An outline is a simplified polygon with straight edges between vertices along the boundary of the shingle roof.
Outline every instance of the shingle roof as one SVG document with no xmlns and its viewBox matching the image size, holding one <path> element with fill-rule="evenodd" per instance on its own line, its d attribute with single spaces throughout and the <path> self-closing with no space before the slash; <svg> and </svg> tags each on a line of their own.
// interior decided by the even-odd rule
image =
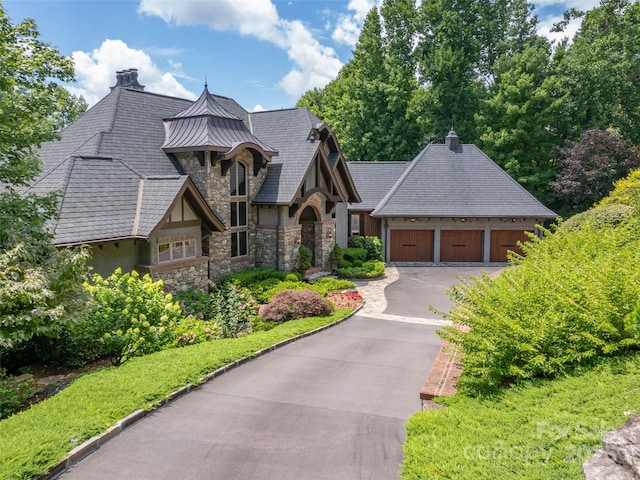
<svg viewBox="0 0 640 480">
<path fill-rule="evenodd" d="M 271 156 L 276 155 L 277 151 L 262 140 L 251 133 L 241 118 L 227 111 L 217 99 L 209 93 L 206 86 L 199 99 L 183 111 L 165 120 L 167 131 L 166 138 L 162 147 L 165 152 L 204 150 L 216 151 L 227 157 L 233 156 L 238 149 L 244 147 L 257 149 L 261 155 L 269 160 Z"/>
<path fill-rule="evenodd" d="M 107 157 L 85 157 L 73 156 L 42 176 L 28 191 L 35 193 L 45 193 L 57 188 L 63 191 L 59 204 L 59 219 L 53 223 L 56 244 L 61 246 L 131 238 L 147 239 L 165 218 L 172 206 L 187 188 L 195 189 L 186 175 L 144 177 L 130 168 L 120 160 Z M 199 212 L 206 223 L 220 229 L 224 228 L 213 212 Z"/>
<path fill-rule="evenodd" d="M 455 152 L 441 144 L 431 144 L 426 147 L 412 162 L 385 197 L 372 212 L 372 216 L 383 217 L 395 216 L 428 217 L 519 217 L 556 218 L 556 214 L 542 204 L 496 164 L 476 146 L 471 144 L 460 145 Z"/>
<path fill-rule="evenodd" d="M 318 118 L 305 108 L 296 108 L 271 111 L 249 113 L 249 121 L 255 135 L 266 140 L 277 149 L 279 153 L 278 157 L 274 157 L 267 167 L 267 176 L 260 191 L 253 200 L 254 203 L 289 205 L 293 200 L 322 142 L 306 140 L 311 129 L 322 122 Z"/>
<path fill-rule="evenodd" d="M 387 194 L 399 178 L 404 172 L 410 164 L 410 162 L 389 161 L 387 162 L 348 162 L 348 167 L 361 199 L 361 203 L 349 204 L 349 210 L 368 211 L 374 210 L 378 204 Z"/>
</svg>

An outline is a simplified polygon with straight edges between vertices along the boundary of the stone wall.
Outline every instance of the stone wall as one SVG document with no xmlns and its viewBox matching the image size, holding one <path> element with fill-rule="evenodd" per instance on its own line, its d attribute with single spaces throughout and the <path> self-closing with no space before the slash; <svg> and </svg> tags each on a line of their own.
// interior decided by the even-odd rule
<svg viewBox="0 0 640 480">
<path fill-rule="evenodd" d="M 169 293 L 175 293 L 181 290 L 193 288 L 203 291 L 208 291 L 209 269 L 209 259 L 206 257 L 200 257 L 193 259 L 188 259 L 181 261 L 155 265 L 140 265 L 136 266 L 136 270 L 143 275 L 148 273 L 154 281 L 163 280 L 164 284 L 164 290 Z"/>
<path fill-rule="evenodd" d="M 299 245 L 299 241 L 301 237 L 301 229 L 299 225 L 293 225 L 276 229 L 276 227 L 268 226 L 258 226 L 256 234 L 256 266 L 273 268 L 279 271 L 290 272 L 296 270 L 297 257 Z M 277 232 L 279 232 L 279 239 L 277 239 Z"/>
<path fill-rule="evenodd" d="M 258 207 L 251 205 L 251 200 L 260 189 L 266 176 L 266 168 L 261 168 L 254 173 L 253 156 L 250 151 L 243 149 L 235 156 L 235 160 L 244 163 L 247 168 L 248 194 L 249 205 L 248 218 L 248 255 L 243 257 L 231 258 L 231 233 L 228 229 L 223 232 L 212 232 L 210 236 L 204 239 L 203 252 L 209 256 L 209 275 L 211 280 L 217 281 L 224 275 L 237 271 L 252 268 L 264 261 L 259 258 L 262 252 L 258 253 L 260 242 L 257 231 L 258 213 Z M 230 226 L 229 174 L 221 174 L 221 162 L 217 159 L 212 166 L 207 152 L 203 166 L 193 153 L 177 153 L 178 160 L 211 207 L 222 219 L 226 227 Z"/>
</svg>

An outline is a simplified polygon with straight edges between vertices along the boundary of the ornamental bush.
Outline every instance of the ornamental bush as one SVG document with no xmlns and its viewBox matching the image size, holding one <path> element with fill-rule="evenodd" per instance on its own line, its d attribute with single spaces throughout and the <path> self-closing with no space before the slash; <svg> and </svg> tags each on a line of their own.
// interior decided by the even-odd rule
<svg viewBox="0 0 640 480">
<path fill-rule="evenodd" d="M 336 275 L 340 278 L 354 278 L 367 279 L 380 277 L 384 275 L 385 267 L 385 263 L 378 261 L 366 261 L 359 267 L 354 266 L 349 268 L 339 268 Z"/>
<path fill-rule="evenodd" d="M 279 323 L 300 318 L 327 316 L 333 312 L 333 307 L 326 301 L 318 293 L 311 290 L 284 290 L 276 295 L 269 304 L 261 306 L 259 312 L 260 318 L 266 321 L 271 321 Z"/>
<path fill-rule="evenodd" d="M 367 236 L 364 240 L 364 247 L 367 252 L 367 256 L 366 260 L 371 261 L 382 261 L 383 246 L 381 240 L 376 236 Z"/>
<path fill-rule="evenodd" d="M 510 267 L 494 280 L 485 275 L 459 284 L 451 289 L 451 298 L 458 304 L 444 318 L 467 328 L 462 330 L 447 326 L 441 336 L 462 348 L 464 369 L 457 386 L 474 395 L 515 383 L 537 378 L 549 378 L 569 372 L 578 367 L 595 363 L 600 357 L 616 355 L 639 346 L 640 340 L 637 327 L 639 318 L 640 252 L 640 226 L 636 220 L 614 225 L 604 224 L 596 228 L 588 221 L 580 229 L 547 231 L 544 240 L 536 239 L 523 245 L 525 256 L 518 258 L 519 265 Z"/>
<path fill-rule="evenodd" d="M 270 268 L 258 268 L 254 269 L 245 270 L 226 275 L 221 278 L 221 284 L 225 284 L 231 282 L 235 283 L 239 287 L 249 288 L 256 283 L 273 279 L 280 281 L 284 280 L 286 275 L 285 273 L 276 271 Z"/>
<path fill-rule="evenodd" d="M 120 268 L 105 280 L 99 275 L 93 275 L 93 284 L 85 283 L 85 287 L 93 298 L 86 318 L 69 329 L 76 342 L 83 346 L 88 342 L 101 347 L 99 351 L 100 356 L 109 356 L 114 365 L 118 366 L 134 356 L 147 354 L 167 347 L 172 342 L 170 327 L 181 320 L 182 312 L 178 303 L 173 301 L 171 294 L 165 294 L 162 288 L 162 281 L 153 282 L 149 275 L 140 276 L 136 271 L 123 274 Z"/>
<path fill-rule="evenodd" d="M 343 256 L 344 260 L 354 263 L 357 260 L 364 262 L 367 260 L 367 253 L 366 249 L 362 248 L 351 247 L 349 248 L 343 249 Z"/>
</svg>

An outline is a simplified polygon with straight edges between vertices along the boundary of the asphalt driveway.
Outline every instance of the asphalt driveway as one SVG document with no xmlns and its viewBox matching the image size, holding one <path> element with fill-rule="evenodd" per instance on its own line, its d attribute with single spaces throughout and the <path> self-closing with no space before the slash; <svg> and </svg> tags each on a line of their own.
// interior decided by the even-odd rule
<svg viewBox="0 0 640 480">
<path fill-rule="evenodd" d="M 417 269 L 397 269 L 397 279 L 385 287 L 386 311 L 378 317 L 371 309 L 321 333 L 302 339 L 245 364 L 212 381 L 158 410 L 132 426 L 61 475 L 61 479 L 222 479 L 337 480 L 398 478 L 407 419 L 421 407 L 418 394 L 442 342 L 436 334 L 437 324 L 429 321 L 428 307 L 412 310 L 408 304 L 422 304 L 426 291 L 439 298 L 445 272 L 431 273 L 443 267 Z M 455 282 L 456 274 L 477 274 L 478 268 L 451 271 L 450 281 Z M 414 318 L 423 317 L 423 323 L 403 321 L 401 315 Z M 414 294 L 408 294 L 418 284 Z"/>
</svg>

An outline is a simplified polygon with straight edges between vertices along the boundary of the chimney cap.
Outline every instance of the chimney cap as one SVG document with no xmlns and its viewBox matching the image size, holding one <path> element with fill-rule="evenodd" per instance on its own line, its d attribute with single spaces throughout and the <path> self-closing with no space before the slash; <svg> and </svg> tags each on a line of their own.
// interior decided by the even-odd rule
<svg viewBox="0 0 640 480">
<path fill-rule="evenodd" d="M 138 68 L 131 68 L 124 70 L 116 71 L 116 85 L 110 88 L 112 90 L 118 87 L 124 87 L 142 91 L 144 91 L 145 86 L 140 84 L 138 81 Z"/>
</svg>

